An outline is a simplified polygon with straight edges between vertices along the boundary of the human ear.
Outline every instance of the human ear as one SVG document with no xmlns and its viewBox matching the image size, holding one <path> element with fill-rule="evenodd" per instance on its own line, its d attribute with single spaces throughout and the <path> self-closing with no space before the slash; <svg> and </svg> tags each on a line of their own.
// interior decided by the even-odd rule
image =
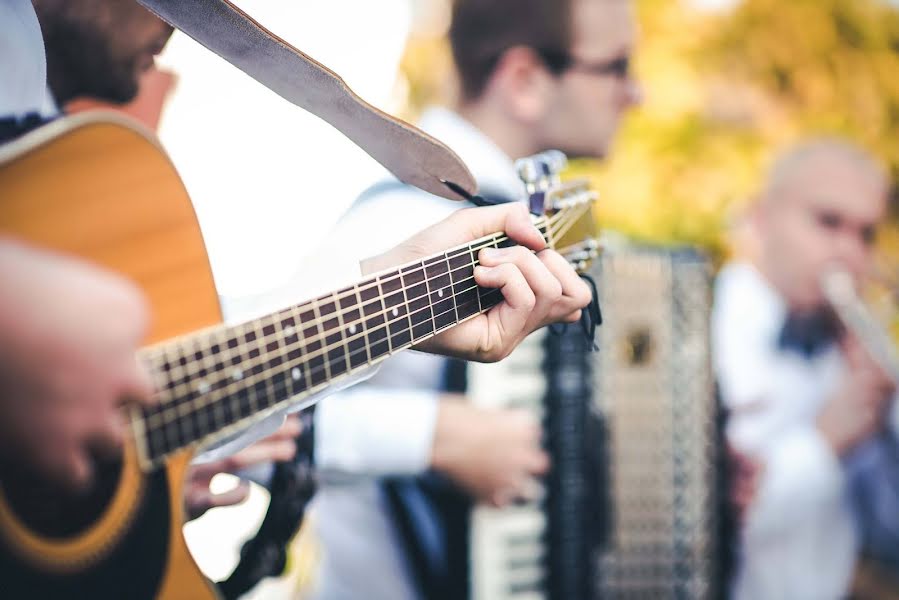
<svg viewBox="0 0 899 600">
<path fill-rule="evenodd" d="M 532 48 L 517 46 L 506 51 L 502 56 L 496 68 L 491 86 L 501 97 L 506 111 L 518 120 L 529 123 L 535 123 L 540 121 L 548 109 L 554 89 L 553 84 L 554 76 L 550 73 L 545 64 Z"/>
</svg>

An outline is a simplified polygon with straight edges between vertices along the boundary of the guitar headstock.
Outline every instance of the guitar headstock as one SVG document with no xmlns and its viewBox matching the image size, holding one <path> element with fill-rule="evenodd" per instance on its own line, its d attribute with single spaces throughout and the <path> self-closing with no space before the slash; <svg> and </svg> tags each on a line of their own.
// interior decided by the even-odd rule
<svg viewBox="0 0 899 600">
<path fill-rule="evenodd" d="M 562 183 L 560 174 L 567 164 L 566 156 L 560 151 L 553 150 L 517 161 L 516 166 L 519 176 L 525 184 L 529 197 L 529 206 L 532 214 L 540 215 L 537 224 L 545 234 L 548 246 L 561 254 L 580 272 L 584 272 L 598 255 L 600 248 L 595 216 L 593 210 L 599 195 L 590 188 L 586 179 Z"/>
</svg>

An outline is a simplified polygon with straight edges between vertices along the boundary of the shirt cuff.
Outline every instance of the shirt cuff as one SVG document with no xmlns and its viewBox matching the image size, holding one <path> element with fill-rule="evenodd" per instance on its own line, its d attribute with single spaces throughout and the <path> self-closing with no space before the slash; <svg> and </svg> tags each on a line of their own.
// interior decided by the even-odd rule
<svg viewBox="0 0 899 600">
<path fill-rule="evenodd" d="M 412 475 L 421 473 L 429 467 L 439 400 L 435 393 L 367 387 L 363 389 L 335 395 L 321 402 L 317 408 L 315 418 L 316 433 L 315 446 L 316 465 L 324 476 L 339 474 L 376 477 L 388 475 Z"/>
</svg>

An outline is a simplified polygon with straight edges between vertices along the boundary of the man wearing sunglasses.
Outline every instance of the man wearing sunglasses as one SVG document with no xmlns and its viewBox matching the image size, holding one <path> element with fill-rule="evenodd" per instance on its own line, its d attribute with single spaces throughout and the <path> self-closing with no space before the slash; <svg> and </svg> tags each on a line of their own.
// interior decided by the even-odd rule
<svg viewBox="0 0 899 600">
<path fill-rule="evenodd" d="M 321 403 L 316 419 L 316 461 L 326 481 L 316 502 L 314 522 L 323 557 L 310 597 L 322 600 L 358 598 L 401 600 L 466 597 L 465 532 L 447 512 L 447 497 L 461 490 L 460 504 L 474 500 L 501 506 L 533 492 L 533 480 L 549 467 L 540 445 L 540 428 L 535 415 L 520 409 L 484 409 L 463 401 L 464 379 L 445 359 L 410 353 L 387 360 L 373 380 Z M 606 157 L 624 113 L 640 101 L 640 92 L 628 69 L 636 32 L 629 0 L 455 0 L 449 36 L 459 81 L 459 98 L 452 109 L 430 108 L 418 125 L 453 148 L 472 169 L 483 197 L 498 202 L 522 200 L 526 195 L 514 169 L 514 159 L 557 148 L 571 156 Z M 376 183 L 357 200 L 330 238 L 328 251 L 339 253 L 348 240 L 370 240 L 370 254 L 462 207 L 388 180 Z M 444 496 L 433 490 L 443 482 L 453 491 Z M 390 476 L 377 484 L 363 476 Z"/>
</svg>

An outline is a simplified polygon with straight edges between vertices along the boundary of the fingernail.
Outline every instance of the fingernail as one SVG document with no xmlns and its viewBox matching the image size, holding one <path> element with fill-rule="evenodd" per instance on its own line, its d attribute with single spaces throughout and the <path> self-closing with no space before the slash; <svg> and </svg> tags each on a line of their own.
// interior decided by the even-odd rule
<svg viewBox="0 0 899 600">
<path fill-rule="evenodd" d="M 492 248 L 485 248 L 481 250 L 481 258 L 490 260 L 491 259 L 500 259 L 502 251 L 498 249 Z"/>
</svg>

